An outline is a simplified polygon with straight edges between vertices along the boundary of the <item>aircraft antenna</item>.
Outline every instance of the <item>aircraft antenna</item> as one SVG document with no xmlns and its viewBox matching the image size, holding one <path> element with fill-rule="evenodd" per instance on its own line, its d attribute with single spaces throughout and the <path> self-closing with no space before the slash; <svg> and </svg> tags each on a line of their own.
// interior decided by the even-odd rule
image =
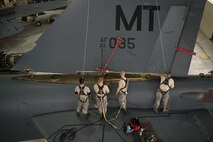
<svg viewBox="0 0 213 142">
<path fill-rule="evenodd" d="M 160 37 L 161 51 L 162 51 L 163 61 L 165 72 L 166 70 L 166 65 L 164 52 L 164 48 L 162 36 L 161 27 L 161 23 L 159 14 L 159 10 L 157 10 L 157 13 L 158 25 Z M 156 4 L 158 7 L 158 0 L 156 0 Z"/>
<path fill-rule="evenodd" d="M 84 57 L 83 62 L 83 76 L 84 78 L 85 66 L 86 56 L 87 46 L 88 36 L 88 32 L 89 18 L 89 14 L 90 4 L 90 0 L 88 0 L 87 14 L 87 18 L 86 29 L 85 42 L 84 52 L 84 56 L 83 59 Z"/>
</svg>

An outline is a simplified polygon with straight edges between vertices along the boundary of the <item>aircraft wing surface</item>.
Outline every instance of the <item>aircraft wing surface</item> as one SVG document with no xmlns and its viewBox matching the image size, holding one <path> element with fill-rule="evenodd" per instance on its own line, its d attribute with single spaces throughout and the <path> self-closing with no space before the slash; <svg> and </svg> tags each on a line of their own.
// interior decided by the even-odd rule
<svg viewBox="0 0 213 142">
<path fill-rule="evenodd" d="M 0 16 L 0 21 L 2 21 L 15 18 L 27 16 L 38 13 L 40 12 L 49 10 L 61 7 L 67 6 L 69 2 L 68 1 L 58 0 L 54 0 L 56 1 L 52 1 L 40 3 L 31 4 L 27 5 L 14 7 L 12 12 L 11 12 L 7 14 L 5 13 L 4 15 Z"/>
<path fill-rule="evenodd" d="M 39 129 L 47 140 L 53 142 L 59 141 L 60 138 L 69 139 L 69 134 L 62 136 L 62 132 L 73 129 L 77 129 L 76 133 L 72 137 L 74 142 L 86 141 L 101 142 L 111 141 L 122 142 L 142 142 L 145 140 L 151 140 L 150 136 L 153 135 L 154 139 L 151 141 L 158 142 L 180 142 L 178 141 L 186 142 L 190 141 L 197 142 L 201 142 L 212 141 L 213 138 L 211 134 L 213 130 L 213 123 L 212 118 L 206 110 L 182 111 L 175 111 L 168 113 L 164 113 L 156 115 L 148 109 L 130 109 L 128 116 L 121 114 L 119 116 L 115 121 L 111 121 L 119 128 L 114 129 L 108 125 L 105 121 L 99 120 L 96 116 L 98 112 L 95 110 L 91 110 L 92 116 L 88 119 L 75 117 L 75 110 L 71 111 L 58 112 L 35 116 L 32 119 L 37 128 Z M 122 127 L 123 123 L 127 123 L 132 118 L 138 118 L 144 130 L 141 137 L 136 137 L 138 133 L 132 134 L 124 134 Z M 109 114 L 109 119 L 113 118 L 117 112 L 115 109 L 109 108 L 110 116 Z"/>
<path fill-rule="evenodd" d="M 0 111 L 2 115 L 0 119 L 2 129 L 0 139 L 2 141 L 20 141 L 39 138 L 46 138 L 50 141 L 56 142 L 60 140 L 61 129 L 78 128 L 74 141 L 94 141 L 103 142 L 114 141 L 118 142 L 133 141 L 133 136 L 125 135 L 119 128 L 132 117 L 138 117 L 142 123 L 149 122 L 160 141 L 171 142 L 187 141 L 200 142 L 212 141 L 213 122 L 209 112 L 212 112 L 212 75 L 179 77 L 174 76 L 186 76 L 187 74 L 203 10 L 206 0 L 89 0 L 74 0 L 48 30 L 39 40 L 36 47 L 31 51 L 24 55 L 22 59 L 15 65 L 13 69 L 18 70 L 33 71 L 26 74 L 20 74 L 9 76 L 3 74 L 0 78 L 0 85 L 1 103 Z M 100 116 L 97 109 L 94 107 L 96 94 L 93 90 L 93 84 L 103 72 L 93 71 L 98 67 L 103 67 L 107 62 L 112 57 L 106 69 L 113 72 L 104 76 L 105 80 L 110 88 L 110 94 L 108 94 L 108 105 L 107 116 L 110 120 L 115 117 L 119 109 L 118 97 L 116 96 L 117 84 L 120 71 L 122 70 L 126 71 L 126 77 L 130 79 L 127 99 L 128 115 L 121 113 L 112 123 L 116 125 L 118 129 L 114 129 L 103 120 L 98 121 Z M 159 74 L 166 71 L 172 71 L 175 82 L 175 88 L 170 91 L 170 97 L 168 105 L 170 111 L 166 113 L 160 112 L 156 115 L 152 110 L 156 91 L 159 87 L 160 78 Z M 91 116 L 86 120 L 83 115 L 78 119 L 76 115 L 76 109 L 78 97 L 74 92 L 77 82 L 82 76 L 75 71 L 85 72 L 84 76 L 85 82 L 91 90 L 91 98 L 89 109 Z M 118 36 L 122 38 L 121 42 L 115 51 Z"/>
<path fill-rule="evenodd" d="M 38 13 L 44 11 L 53 9 L 61 7 L 67 6 L 69 2 L 68 1 L 56 0 L 57 1 L 52 1 L 48 2 L 31 4 L 27 5 L 14 7 L 10 8 L 2 9 L 0 11 L 1 12 L 0 17 L 0 38 L 6 37 L 14 34 L 20 32 L 23 28 L 20 23 L 15 19 L 17 18 L 27 16 Z"/>
<path fill-rule="evenodd" d="M 21 31 L 22 31 L 23 28 L 21 24 L 15 19 L 10 19 L 8 20 L 0 21 L 0 38 L 6 37 L 12 35 Z"/>
</svg>

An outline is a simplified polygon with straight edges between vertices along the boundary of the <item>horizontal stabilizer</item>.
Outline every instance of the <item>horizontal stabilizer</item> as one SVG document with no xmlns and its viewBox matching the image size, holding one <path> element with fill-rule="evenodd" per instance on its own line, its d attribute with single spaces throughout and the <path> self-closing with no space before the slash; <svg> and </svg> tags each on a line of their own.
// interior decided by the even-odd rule
<svg viewBox="0 0 213 142">
<path fill-rule="evenodd" d="M 40 3 L 31 4 L 27 5 L 17 6 L 13 8 L 8 8 L 8 12 L 7 9 L 4 9 L 5 13 L 1 15 L 0 20 L 0 21 L 7 20 L 9 19 L 22 17 L 27 16 L 38 13 L 40 12 L 49 10 L 58 8 L 67 6 L 69 3 L 69 1 L 59 0 L 54 0 L 56 1 L 51 1 Z"/>
<path fill-rule="evenodd" d="M 23 28 L 21 24 L 15 19 L 9 19 L 11 20 L 0 21 L 0 38 L 3 38 L 17 33 L 21 31 L 22 31 Z"/>
</svg>

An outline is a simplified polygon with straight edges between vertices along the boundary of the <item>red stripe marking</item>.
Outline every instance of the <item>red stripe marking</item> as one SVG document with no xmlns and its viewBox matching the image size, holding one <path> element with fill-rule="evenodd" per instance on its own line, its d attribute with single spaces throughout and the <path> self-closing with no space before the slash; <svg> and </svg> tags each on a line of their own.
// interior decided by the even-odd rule
<svg viewBox="0 0 213 142">
<path fill-rule="evenodd" d="M 110 56 L 106 62 L 104 67 L 103 70 L 105 70 L 108 65 L 110 61 L 113 56 L 113 55 L 115 52 L 115 51 L 121 42 L 122 41 L 122 37 L 118 37 L 116 41 L 115 47 L 113 49 L 110 55 Z"/>
<path fill-rule="evenodd" d="M 196 52 L 191 51 L 180 47 L 177 47 L 176 50 L 177 50 L 184 53 L 191 55 L 196 55 Z"/>
</svg>

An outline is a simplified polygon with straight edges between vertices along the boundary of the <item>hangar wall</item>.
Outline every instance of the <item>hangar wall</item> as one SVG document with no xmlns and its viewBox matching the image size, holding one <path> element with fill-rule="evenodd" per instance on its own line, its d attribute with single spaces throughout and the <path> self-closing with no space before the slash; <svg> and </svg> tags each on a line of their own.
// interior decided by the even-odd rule
<svg viewBox="0 0 213 142">
<path fill-rule="evenodd" d="M 212 17 L 213 11 L 213 0 L 208 0 L 206 3 L 202 19 L 201 24 L 200 30 L 201 28 L 201 30 L 205 35 L 208 39 L 212 39 L 213 37 L 213 15 Z"/>
</svg>

